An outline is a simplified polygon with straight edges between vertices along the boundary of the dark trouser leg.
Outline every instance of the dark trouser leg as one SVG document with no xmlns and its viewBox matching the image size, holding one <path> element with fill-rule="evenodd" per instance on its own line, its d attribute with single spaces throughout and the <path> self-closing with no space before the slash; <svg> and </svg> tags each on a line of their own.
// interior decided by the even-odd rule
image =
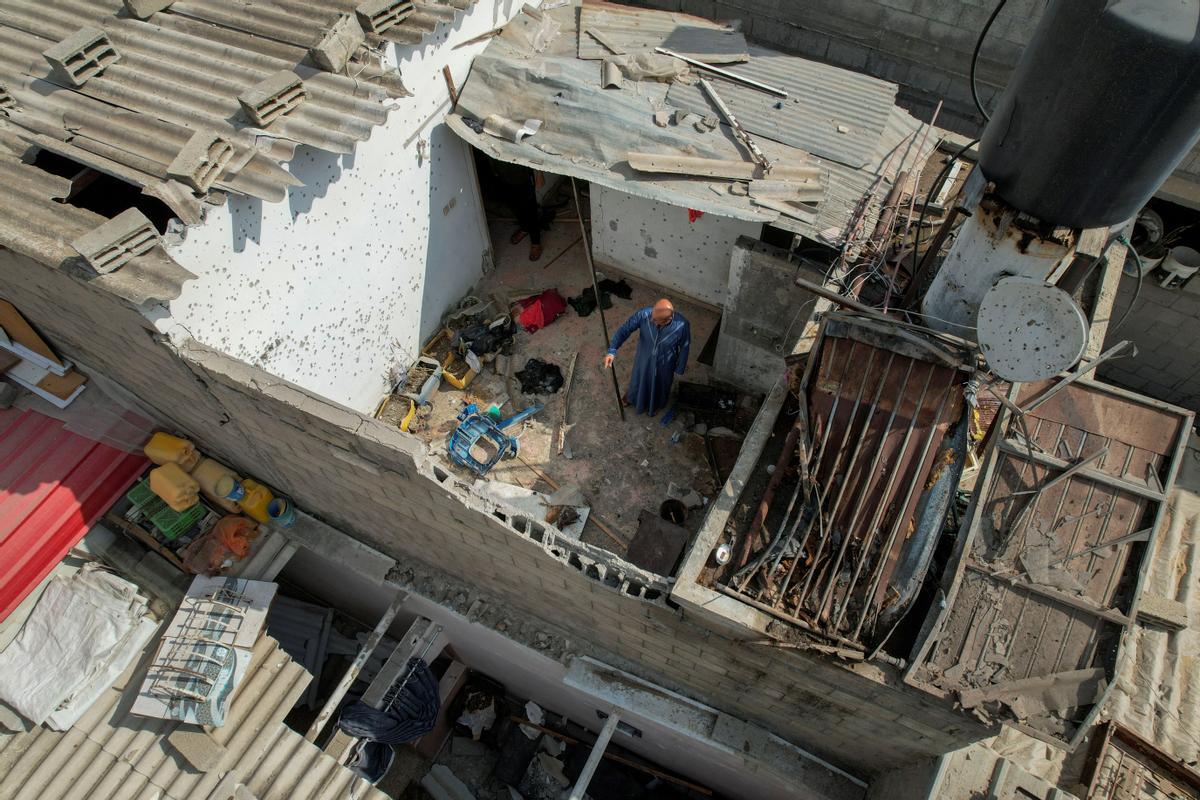
<svg viewBox="0 0 1200 800">
<path fill-rule="evenodd" d="M 531 243 L 535 245 L 540 244 L 541 234 L 540 213 L 536 196 L 536 191 L 531 180 L 519 187 L 513 187 L 513 208 L 519 227 L 529 235 Z"/>
</svg>

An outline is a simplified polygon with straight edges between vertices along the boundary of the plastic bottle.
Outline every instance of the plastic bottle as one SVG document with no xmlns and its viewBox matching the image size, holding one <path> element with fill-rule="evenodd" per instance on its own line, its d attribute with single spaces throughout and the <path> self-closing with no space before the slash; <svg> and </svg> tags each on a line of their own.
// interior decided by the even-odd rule
<svg viewBox="0 0 1200 800">
<path fill-rule="evenodd" d="M 150 471 L 149 476 L 150 489 L 173 510 L 180 512 L 185 511 L 199 502 L 199 484 L 176 463 L 167 463 Z"/>
<path fill-rule="evenodd" d="M 196 467 L 201 457 L 192 442 L 164 432 L 155 432 L 143 448 L 145 455 L 154 463 L 160 465 L 171 463 L 178 464 L 185 472 L 189 472 Z"/>
<path fill-rule="evenodd" d="M 230 476 L 236 478 L 235 474 L 226 466 L 210 458 L 203 458 L 191 472 L 192 479 L 196 480 L 206 498 L 223 509 L 236 515 L 241 510 L 239 504 L 222 496 L 217 490 L 218 483 L 222 477 Z"/>
<path fill-rule="evenodd" d="M 248 478 L 241 481 L 245 491 L 245 497 L 239 502 L 244 513 L 261 523 L 267 523 L 270 519 L 268 511 L 268 507 L 274 496 L 271 490 L 265 486 Z"/>
</svg>

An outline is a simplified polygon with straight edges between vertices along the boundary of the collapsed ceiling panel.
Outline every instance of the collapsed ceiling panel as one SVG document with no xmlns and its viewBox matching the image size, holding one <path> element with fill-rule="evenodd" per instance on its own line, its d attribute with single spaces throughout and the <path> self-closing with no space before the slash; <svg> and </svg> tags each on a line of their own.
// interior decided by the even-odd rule
<svg viewBox="0 0 1200 800">
<path fill-rule="evenodd" d="M 1148 543 L 1159 525 L 1191 425 L 1191 412 L 1081 378 L 1051 395 L 1043 394 L 1051 383 L 1027 384 L 1011 394 L 1012 407 L 998 417 L 994 442 L 957 544 L 961 557 L 946 593 L 948 602 L 921 648 L 909 680 L 932 689 L 957 693 L 961 703 L 981 717 L 1019 723 L 1038 735 L 1076 742 L 1086 733 L 1111 682 L 1124 638 L 1134 620 Z"/>
</svg>

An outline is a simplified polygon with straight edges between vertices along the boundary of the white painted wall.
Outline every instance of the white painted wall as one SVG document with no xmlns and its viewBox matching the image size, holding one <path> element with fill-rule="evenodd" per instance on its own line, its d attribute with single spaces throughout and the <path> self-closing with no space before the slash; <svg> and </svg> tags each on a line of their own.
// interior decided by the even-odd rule
<svg viewBox="0 0 1200 800">
<path fill-rule="evenodd" d="M 706 214 L 694 222 L 689 222 L 687 209 L 650 200 L 593 184 L 591 188 L 591 210 L 594 257 L 599 264 L 608 264 L 630 274 L 671 289 L 691 298 L 719 306 L 723 304 L 728 282 L 730 260 L 734 242 L 742 234 L 758 239 L 762 224 Z"/>
<path fill-rule="evenodd" d="M 187 240 L 172 249 L 173 258 L 198 276 L 168 308 L 149 312 L 164 332 L 195 339 L 360 412 L 371 413 L 388 388 L 386 377 L 392 362 L 409 363 L 446 310 L 479 279 L 489 243 L 469 147 L 440 122 L 450 105 L 441 67 L 449 65 L 457 87 L 465 83 L 471 62 L 487 42 L 453 50 L 452 46 L 505 23 L 521 9 L 520 0 L 481 0 L 452 24 L 443 24 L 419 46 L 393 47 L 391 52 L 413 97 L 402 99 L 383 125 L 351 155 L 339 156 L 301 146 L 288 168 L 305 182 L 279 204 L 238 197 L 210 213 L 205 224 L 189 231 Z M 428 142 L 425 159 L 419 156 L 420 140 Z"/>
</svg>

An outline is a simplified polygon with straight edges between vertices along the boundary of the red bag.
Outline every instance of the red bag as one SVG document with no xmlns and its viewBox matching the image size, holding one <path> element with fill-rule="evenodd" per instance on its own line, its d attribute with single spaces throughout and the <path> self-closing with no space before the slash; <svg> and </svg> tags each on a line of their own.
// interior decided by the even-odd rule
<svg viewBox="0 0 1200 800">
<path fill-rule="evenodd" d="M 554 289 L 549 289 L 540 294 L 525 298 L 518 302 L 524 309 L 518 317 L 517 321 L 527 332 L 532 333 L 548 325 L 564 313 L 567 306 L 565 299 Z"/>
</svg>

